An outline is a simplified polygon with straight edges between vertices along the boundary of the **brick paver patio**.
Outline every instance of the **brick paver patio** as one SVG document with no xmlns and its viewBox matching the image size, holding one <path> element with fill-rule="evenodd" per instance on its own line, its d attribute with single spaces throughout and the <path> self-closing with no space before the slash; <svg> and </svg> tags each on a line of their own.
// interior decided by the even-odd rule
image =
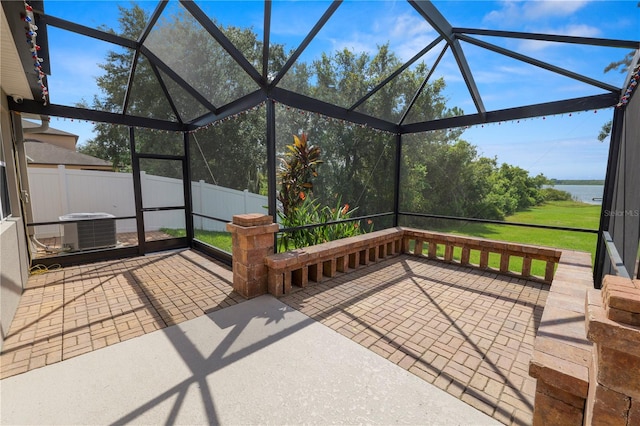
<svg viewBox="0 0 640 426">
<path fill-rule="evenodd" d="M 414 257 L 402 255 L 301 289 L 281 299 L 287 304 L 506 424 L 527 425 L 531 423 L 535 381 L 527 375 L 535 334 L 547 294 L 546 285 Z M 4 344 L 0 362 L 2 378 L 44 366 L 175 324 L 244 301 L 231 289 L 232 273 L 228 268 L 195 251 L 186 250 L 67 268 L 31 276 Z"/>
<path fill-rule="evenodd" d="M 30 245 L 33 251 L 36 259 L 56 255 L 63 247 L 62 236 L 57 237 L 40 238 L 38 241 L 41 245 L 35 244 L 34 242 Z M 138 236 L 136 232 L 123 232 L 117 234 L 117 242 L 116 247 L 128 247 L 138 245 Z M 156 241 L 175 238 L 161 231 L 147 231 L 145 234 L 146 241 Z"/>
<path fill-rule="evenodd" d="M 542 314 L 548 286 L 520 279 L 511 278 L 469 268 L 402 255 L 352 273 L 306 287 L 282 299 L 286 303 L 489 415 L 506 424 L 531 425 L 536 381 L 528 376 L 528 365 L 532 353 L 535 334 Z"/>
<path fill-rule="evenodd" d="M 109 261 L 65 268 L 31 276 L 5 340 L 0 358 L 0 377 L 4 378 L 79 355 L 169 326 L 242 301 L 242 297 L 232 291 L 232 273 L 228 268 L 195 251 L 179 251 L 116 261 Z"/>
</svg>

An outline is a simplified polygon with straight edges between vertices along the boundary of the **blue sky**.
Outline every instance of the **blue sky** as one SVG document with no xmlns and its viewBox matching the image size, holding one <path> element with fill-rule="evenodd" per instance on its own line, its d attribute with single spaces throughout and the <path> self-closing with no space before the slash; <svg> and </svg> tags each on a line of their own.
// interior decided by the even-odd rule
<svg viewBox="0 0 640 426">
<path fill-rule="evenodd" d="M 549 177 L 565 179 L 600 179 L 604 177 L 609 143 L 596 140 L 600 127 L 613 116 L 611 109 L 472 127 L 461 136 L 477 146 L 480 153 Z M 435 1 L 435 5 L 454 27 L 486 28 L 629 40 L 640 40 L 640 8 L 637 1 Z M 386 43 L 403 59 L 408 59 L 436 37 L 435 32 L 406 1 L 381 1 L 345 1 L 304 53 L 301 59 L 311 61 L 321 53 L 346 48 L 359 52 L 375 52 L 378 45 Z M 464 42 L 463 46 L 487 110 L 603 93 L 600 89 L 491 53 Z M 53 28 L 48 28 L 52 75 L 48 79 L 52 103 L 72 105 L 83 99 L 90 100 L 97 91 L 95 79 L 102 71 L 96 64 L 102 62 L 106 52 L 114 47 L 106 43 L 95 41 Z M 626 75 L 613 71 L 605 74 L 602 69 L 609 63 L 623 57 L 628 49 L 609 49 L 541 42 L 477 37 L 483 40 L 620 87 Z M 273 1 L 272 40 L 293 49 L 299 44 L 330 3 L 325 1 L 277 1 Z M 46 13 L 92 27 L 104 24 L 117 27 L 117 4 L 128 7 L 131 2 L 101 1 L 70 2 L 45 0 Z M 232 2 L 196 1 L 205 12 L 215 15 L 223 25 L 248 26 L 261 33 L 263 24 L 263 2 L 249 0 Z M 458 106 L 468 113 L 474 113 L 474 107 L 452 57 L 446 54 L 433 76 L 443 77 L 448 86 L 445 92 L 451 106 Z M 78 134 L 82 143 L 92 136 L 90 123 L 52 118 L 51 126 Z M 422 58 L 429 66 L 440 51 L 438 47 Z M 157 1 L 137 2 L 150 11 L 156 7 Z"/>
</svg>

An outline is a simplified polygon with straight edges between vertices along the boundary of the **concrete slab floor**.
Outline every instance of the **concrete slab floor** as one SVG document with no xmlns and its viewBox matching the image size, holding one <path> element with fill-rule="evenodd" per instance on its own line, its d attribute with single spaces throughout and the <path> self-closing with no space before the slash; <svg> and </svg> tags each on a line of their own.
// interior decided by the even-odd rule
<svg viewBox="0 0 640 426">
<path fill-rule="evenodd" d="M 0 381 L 0 423 L 5 424 L 283 424 L 359 424 L 492 425 L 500 423 L 357 343 L 269 296 L 263 296 L 197 318 Z"/>
<path fill-rule="evenodd" d="M 282 298 L 283 302 L 456 397 L 507 425 L 528 426 L 532 422 L 536 380 L 528 375 L 528 365 L 532 355 L 535 336 L 548 292 L 547 285 L 501 275 L 488 271 L 411 256 L 401 255 L 332 279 L 309 285 Z"/>
</svg>

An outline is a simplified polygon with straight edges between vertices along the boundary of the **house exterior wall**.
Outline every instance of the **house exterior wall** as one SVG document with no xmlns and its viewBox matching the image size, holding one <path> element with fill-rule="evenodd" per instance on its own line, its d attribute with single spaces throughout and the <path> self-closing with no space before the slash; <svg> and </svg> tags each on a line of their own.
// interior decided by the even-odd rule
<svg viewBox="0 0 640 426">
<path fill-rule="evenodd" d="M 112 172 L 114 167 L 110 166 L 100 166 L 74 165 L 64 164 L 65 168 L 69 170 L 76 170 L 97 171 L 101 171 Z M 28 167 L 35 169 L 57 169 L 59 165 L 55 164 L 47 164 L 29 163 Z"/>
<path fill-rule="evenodd" d="M 0 221 L 0 350 L 9 327 L 14 316 L 23 290 L 27 281 L 29 270 L 29 256 L 19 198 L 18 181 L 13 151 L 11 117 L 8 109 L 7 94 L 0 88 L 0 131 L 1 147 L 6 165 L 7 183 L 12 215 Z"/>
<path fill-rule="evenodd" d="M 1 267 L 0 278 L 0 351 L 5 337 L 15 313 L 28 276 L 28 263 L 25 262 L 26 256 L 26 246 L 24 234 L 23 225 L 21 218 L 12 218 L 0 222 L 0 245 L 2 248 L 0 255 L 0 263 Z"/>
<path fill-rule="evenodd" d="M 617 166 L 613 205 L 612 210 L 605 210 L 604 214 L 609 217 L 609 225 L 608 229 L 629 275 L 633 278 L 640 277 L 640 270 L 638 266 L 640 255 L 640 198 L 638 194 L 640 186 L 640 139 L 640 124 L 637 119 L 640 114 L 640 96 L 636 93 L 630 100 L 624 111 L 624 116 L 619 157 Z M 609 261 L 604 273 L 614 274 Z"/>
<path fill-rule="evenodd" d="M 78 137 L 74 135 L 60 135 L 44 133 L 29 133 L 25 132 L 25 139 L 34 140 L 41 142 L 47 143 L 61 147 L 72 151 L 76 151 L 76 145 Z"/>
</svg>

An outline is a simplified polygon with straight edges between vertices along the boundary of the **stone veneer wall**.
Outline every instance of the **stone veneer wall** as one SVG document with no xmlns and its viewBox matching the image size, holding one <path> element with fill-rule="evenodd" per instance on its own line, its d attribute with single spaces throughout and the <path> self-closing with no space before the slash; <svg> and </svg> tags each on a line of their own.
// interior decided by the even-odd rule
<svg viewBox="0 0 640 426">
<path fill-rule="evenodd" d="M 528 374 L 537 379 L 533 422 L 534 426 L 545 425 L 566 425 L 579 426 L 583 425 L 589 386 L 589 366 L 591 362 L 592 343 L 587 339 L 585 328 L 585 298 L 587 293 L 593 286 L 590 253 L 563 251 L 555 276 L 550 288 L 534 344 L 534 350 Z"/>
<path fill-rule="evenodd" d="M 588 337 L 593 343 L 593 361 L 590 373 L 590 380 L 585 419 L 585 425 L 614 425 L 627 426 L 640 425 L 640 281 L 609 275 L 604 278 L 602 290 L 589 290 L 586 302 L 586 326 Z"/>
<path fill-rule="evenodd" d="M 602 290 L 594 290 L 591 279 L 591 265 L 577 253 L 563 252 L 556 276 L 550 290 L 536 338 L 533 357 L 530 363 L 530 375 L 537 379 L 533 426 L 545 425 L 630 426 L 640 425 L 640 280 L 633 280 L 609 275 L 605 277 Z"/>
<path fill-rule="evenodd" d="M 233 289 L 245 298 L 252 298 L 267 293 L 267 268 L 263 260 L 274 251 L 275 238 L 274 234 L 279 230 L 279 225 L 273 222 L 271 216 L 256 213 L 250 214 L 234 215 L 232 223 L 227 224 L 227 229 L 232 235 L 232 253 Z"/>
</svg>

